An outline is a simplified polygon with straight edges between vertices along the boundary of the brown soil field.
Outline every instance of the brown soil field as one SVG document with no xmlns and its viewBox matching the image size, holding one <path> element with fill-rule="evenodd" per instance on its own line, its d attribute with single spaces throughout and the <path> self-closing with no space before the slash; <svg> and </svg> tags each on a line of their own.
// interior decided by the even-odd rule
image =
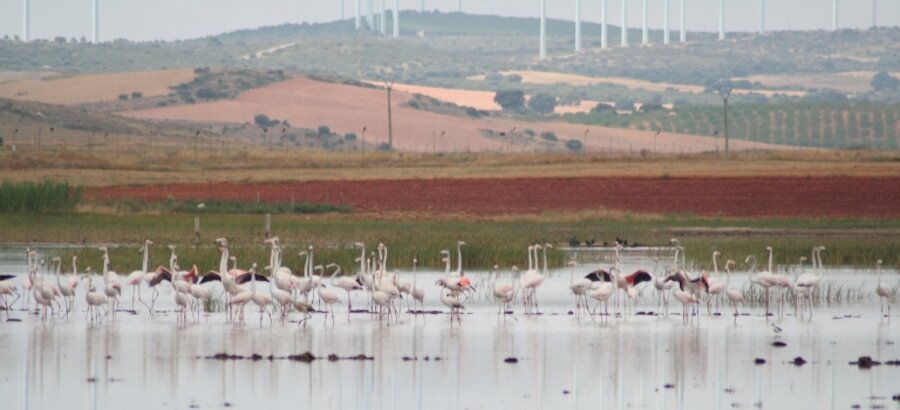
<svg viewBox="0 0 900 410">
<path fill-rule="evenodd" d="M 54 104 L 75 104 L 116 100 L 120 94 L 130 94 L 135 91 L 140 92 L 146 97 L 168 95 L 171 91 L 168 87 L 192 80 L 195 76 L 192 69 L 174 69 L 152 71 L 86 74 L 67 76 L 54 76 L 43 78 L 32 78 L 0 84 L 0 97 Z"/>
<path fill-rule="evenodd" d="M 291 201 L 351 205 L 356 212 L 368 213 L 399 212 L 438 214 L 535 214 L 550 211 L 616 210 L 636 213 L 659 214 L 685 213 L 704 216 L 763 217 L 859 217 L 892 218 L 900 217 L 900 177 L 840 177 L 818 178 L 782 177 L 719 177 L 669 178 L 625 177 L 621 178 L 517 178 L 427 179 L 354 181 L 346 180 L 264 184 L 212 183 L 90 188 L 84 193 L 88 200 L 134 199 L 160 202 L 171 196 L 179 200 L 193 199 L 256 200 L 257 195 L 266 202 L 287 202 Z"/>
<path fill-rule="evenodd" d="M 387 142 L 387 127 L 386 96 L 384 90 L 315 81 L 305 78 L 298 78 L 242 93 L 236 100 L 166 107 L 129 112 L 124 115 L 145 119 L 227 123 L 252 123 L 255 115 L 262 114 L 281 120 L 287 120 L 293 125 L 313 128 L 326 124 L 333 131 L 343 133 L 353 132 L 362 137 L 362 128 L 366 127 L 365 141 L 369 144 Z M 650 131 L 629 130 L 555 122 L 529 122 L 495 118 L 473 119 L 418 110 L 403 105 L 413 95 L 398 90 L 392 94 L 394 148 L 405 151 L 429 152 L 435 149 L 444 152 L 508 150 L 506 142 L 484 136 L 484 131 L 505 132 L 513 128 L 555 132 L 560 140 L 583 139 L 585 130 L 590 130 L 587 139 L 587 149 L 593 151 L 616 151 L 699 152 L 716 150 L 715 138 L 665 133 L 656 136 Z M 792 149 L 789 147 L 734 140 L 731 145 L 735 149 Z M 515 142 L 512 151 L 546 150 L 544 146 L 531 142 Z M 432 137 L 442 131 L 446 132 L 443 145 Z"/>
<path fill-rule="evenodd" d="M 494 111 L 499 111 L 503 108 L 494 101 L 495 92 L 422 86 L 406 84 L 394 84 L 392 89 L 412 94 L 419 94 L 443 101 L 452 103 L 460 106 L 471 107 L 481 110 Z M 597 105 L 597 101 L 586 100 L 577 105 L 565 106 L 556 106 L 555 113 L 559 114 L 576 113 L 583 113 L 588 112 Z M 378 86 L 382 84 L 372 81 L 368 81 L 369 83 Z"/>
</svg>

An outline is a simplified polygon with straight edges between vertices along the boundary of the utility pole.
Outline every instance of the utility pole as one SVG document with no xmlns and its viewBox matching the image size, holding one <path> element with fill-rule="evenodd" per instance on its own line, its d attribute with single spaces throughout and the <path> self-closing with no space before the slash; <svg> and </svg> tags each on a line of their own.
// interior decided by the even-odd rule
<svg viewBox="0 0 900 410">
<path fill-rule="evenodd" d="M 388 124 L 388 148 L 393 151 L 393 143 L 392 120 L 391 93 L 394 81 L 384 82 L 387 92 L 387 102 Z"/>
<path fill-rule="evenodd" d="M 725 85 L 725 86 L 719 86 L 718 93 L 722 96 L 723 100 L 724 133 L 725 143 L 725 149 L 726 155 L 729 151 L 729 144 L 728 121 L 728 101 L 733 89 L 731 86 Z"/>
</svg>

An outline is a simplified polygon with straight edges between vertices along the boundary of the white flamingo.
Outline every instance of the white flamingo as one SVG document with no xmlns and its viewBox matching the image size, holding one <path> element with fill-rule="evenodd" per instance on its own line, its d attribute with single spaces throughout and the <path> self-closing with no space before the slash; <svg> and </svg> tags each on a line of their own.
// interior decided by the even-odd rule
<svg viewBox="0 0 900 410">
<path fill-rule="evenodd" d="M 893 291 L 886 283 L 882 283 L 882 267 L 883 261 L 879 259 L 876 264 L 877 268 L 877 272 L 878 282 L 876 288 L 876 294 L 879 298 L 881 306 L 881 310 L 882 316 L 884 313 L 884 306 L 886 302 L 888 311 L 888 317 L 891 313 L 891 300 L 893 297 Z"/>
<path fill-rule="evenodd" d="M 346 292 L 348 301 L 348 323 L 352 312 L 352 303 L 351 292 L 362 289 L 362 287 L 355 279 L 345 276 L 339 276 L 342 270 L 339 265 L 333 263 L 326 266 L 327 268 L 336 270 L 330 275 L 332 286 L 343 290 Z"/>
<path fill-rule="evenodd" d="M 132 312 L 135 308 L 135 298 L 137 298 L 145 307 L 150 308 L 141 298 L 141 282 L 149 282 L 153 278 L 147 279 L 150 246 L 154 243 L 148 239 L 147 239 L 139 250 L 143 255 L 141 270 L 136 270 L 129 274 L 126 281 L 127 285 L 132 286 Z"/>
<path fill-rule="evenodd" d="M 738 308 L 738 304 L 745 304 L 745 299 L 742 293 L 736 290 L 729 287 L 730 283 L 731 268 L 735 265 L 735 261 L 731 260 L 727 260 L 725 265 L 726 279 L 725 290 L 725 294 L 734 307 L 734 311 L 735 323 L 739 314 Z"/>
</svg>

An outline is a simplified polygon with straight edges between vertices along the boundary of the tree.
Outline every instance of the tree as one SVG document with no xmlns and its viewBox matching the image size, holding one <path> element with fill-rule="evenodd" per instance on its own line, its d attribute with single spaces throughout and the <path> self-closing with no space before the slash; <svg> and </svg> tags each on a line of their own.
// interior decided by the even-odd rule
<svg viewBox="0 0 900 410">
<path fill-rule="evenodd" d="M 329 127 L 326 125 L 321 125 L 319 126 L 318 127 L 318 135 L 320 136 L 324 136 L 331 135 L 331 131 Z"/>
<path fill-rule="evenodd" d="M 597 105 L 590 111 L 593 113 L 608 113 L 615 114 L 615 108 L 611 105 L 604 103 L 600 102 L 602 103 L 597 103 Z"/>
<path fill-rule="evenodd" d="M 129 97 L 128 94 L 120 94 L 118 97 L 119 100 L 124 101 L 128 100 Z"/>
<path fill-rule="evenodd" d="M 572 151 L 577 152 L 581 152 L 583 149 L 583 144 L 581 141 L 577 140 L 568 140 L 565 144 L 566 148 L 567 148 Z"/>
<path fill-rule="evenodd" d="M 143 96 L 142 92 L 136 91 L 135 91 L 131 93 L 131 98 L 134 99 L 139 99 L 143 97 Z"/>
<path fill-rule="evenodd" d="M 525 103 L 524 92 L 520 90 L 500 90 L 495 93 L 494 101 L 498 104 L 505 110 L 515 110 L 524 107 Z"/>
<path fill-rule="evenodd" d="M 553 112 L 557 104 L 557 99 L 553 96 L 546 93 L 539 93 L 532 96 L 528 101 L 528 105 L 532 110 L 541 114 L 549 114 Z"/>
<path fill-rule="evenodd" d="M 900 79 L 892 76 L 888 73 L 883 71 L 874 75 L 871 84 L 872 88 L 877 92 L 893 91 L 897 91 L 900 86 Z"/>
<path fill-rule="evenodd" d="M 546 132 L 541 132 L 540 137 L 545 140 L 550 141 L 557 141 L 557 137 L 555 133 L 550 131 L 544 131 Z"/>
<path fill-rule="evenodd" d="M 254 117 L 254 122 L 260 127 L 270 127 L 279 124 L 279 121 L 274 119 L 270 119 L 267 115 L 263 114 L 259 114 Z"/>
</svg>

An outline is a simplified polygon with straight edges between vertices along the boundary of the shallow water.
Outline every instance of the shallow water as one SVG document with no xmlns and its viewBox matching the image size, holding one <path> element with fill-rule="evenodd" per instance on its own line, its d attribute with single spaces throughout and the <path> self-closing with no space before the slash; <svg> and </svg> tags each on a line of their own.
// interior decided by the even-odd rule
<svg viewBox="0 0 900 410">
<path fill-rule="evenodd" d="M 486 299 L 487 285 L 470 300 L 461 326 L 450 326 L 448 315 L 401 315 L 399 323 L 380 322 L 366 314 L 353 314 L 349 324 L 345 306 L 337 310 L 336 324 L 323 325 L 323 315 L 315 315 L 305 328 L 290 322 L 259 325 L 259 317 L 248 306 L 246 325 L 226 323 L 222 312 L 177 325 L 171 292 L 163 292 L 157 307 L 167 312 L 149 318 L 144 308 L 136 316 L 124 311 L 94 327 L 84 320 L 82 292 L 76 297 L 79 311 L 52 324 L 24 311 L 0 312 L 0 319 L 15 318 L 22 322 L 0 322 L 0 409 L 85 408 L 257 408 L 261 402 L 272 408 L 404 409 L 409 408 L 461 409 L 472 408 L 665 408 L 694 409 L 761 406 L 765 408 L 847 408 L 854 404 L 894 406 L 890 397 L 899 393 L 900 366 L 878 366 L 865 371 L 847 363 L 865 355 L 881 360 L 900 359 L 898 318 L 881 318 L 877 301 L 818 307 L 811 322 L 791 316 L 766 320 L 757 308 L 734 323 L 731 316 L 703 316 L 686 325 L 680 317 L 631 316 L 596 321 L 567 314 L 575 305 L 566 288 L 571 274 L 586 272 L 589 266 L 557 271 L 538 292 L 544 316 L 524 316 L 517 304 L 515 317 L 497 317 L 496 306 Z M 317 356 L 366 354 L 374 361 L 318 360 L 308 363 L 284 360 L 224 361 L 201 358 L 221 352 L 244 355 L 283 356 L 310 351 Z M 839 270 L 827 271 L 828 279 L 870 288 L 876 280 L 870 271 Z M 24 273 L 24 252 L 8 247 L 0 253 L 0 271 Z M 443 309 L 433 285 L 437 273 L 420 274 L 417 279 L 426 290 L 426 309 Z M 644 291 L 639 311 L 656 310 L 653 291 Z M 122 298 L 122 309 L 131 308 L 131 289 Z M 354 307 L 364 307 L 365 295 L 354 295 Z M 797 367 L 790 361 L 801 355 L 808 363 Z M 746 275 L 735 275 L 733 287 L 746 280 Z M 627 261 L 624 271 L 644 261 Z M 770 323 L 776 323 L 784 330 L 776 335 Z M 766 359 L 766 365 L 754 365 L 754 358 Z M 518 363 L 504 363 L 507 357 L 517 357 Z M 670 313 L 681 312 L 680 306 L 671 305 Z M 771 346 L 777 340 L 787 343 L 786 347 Z"/>
</svg>

